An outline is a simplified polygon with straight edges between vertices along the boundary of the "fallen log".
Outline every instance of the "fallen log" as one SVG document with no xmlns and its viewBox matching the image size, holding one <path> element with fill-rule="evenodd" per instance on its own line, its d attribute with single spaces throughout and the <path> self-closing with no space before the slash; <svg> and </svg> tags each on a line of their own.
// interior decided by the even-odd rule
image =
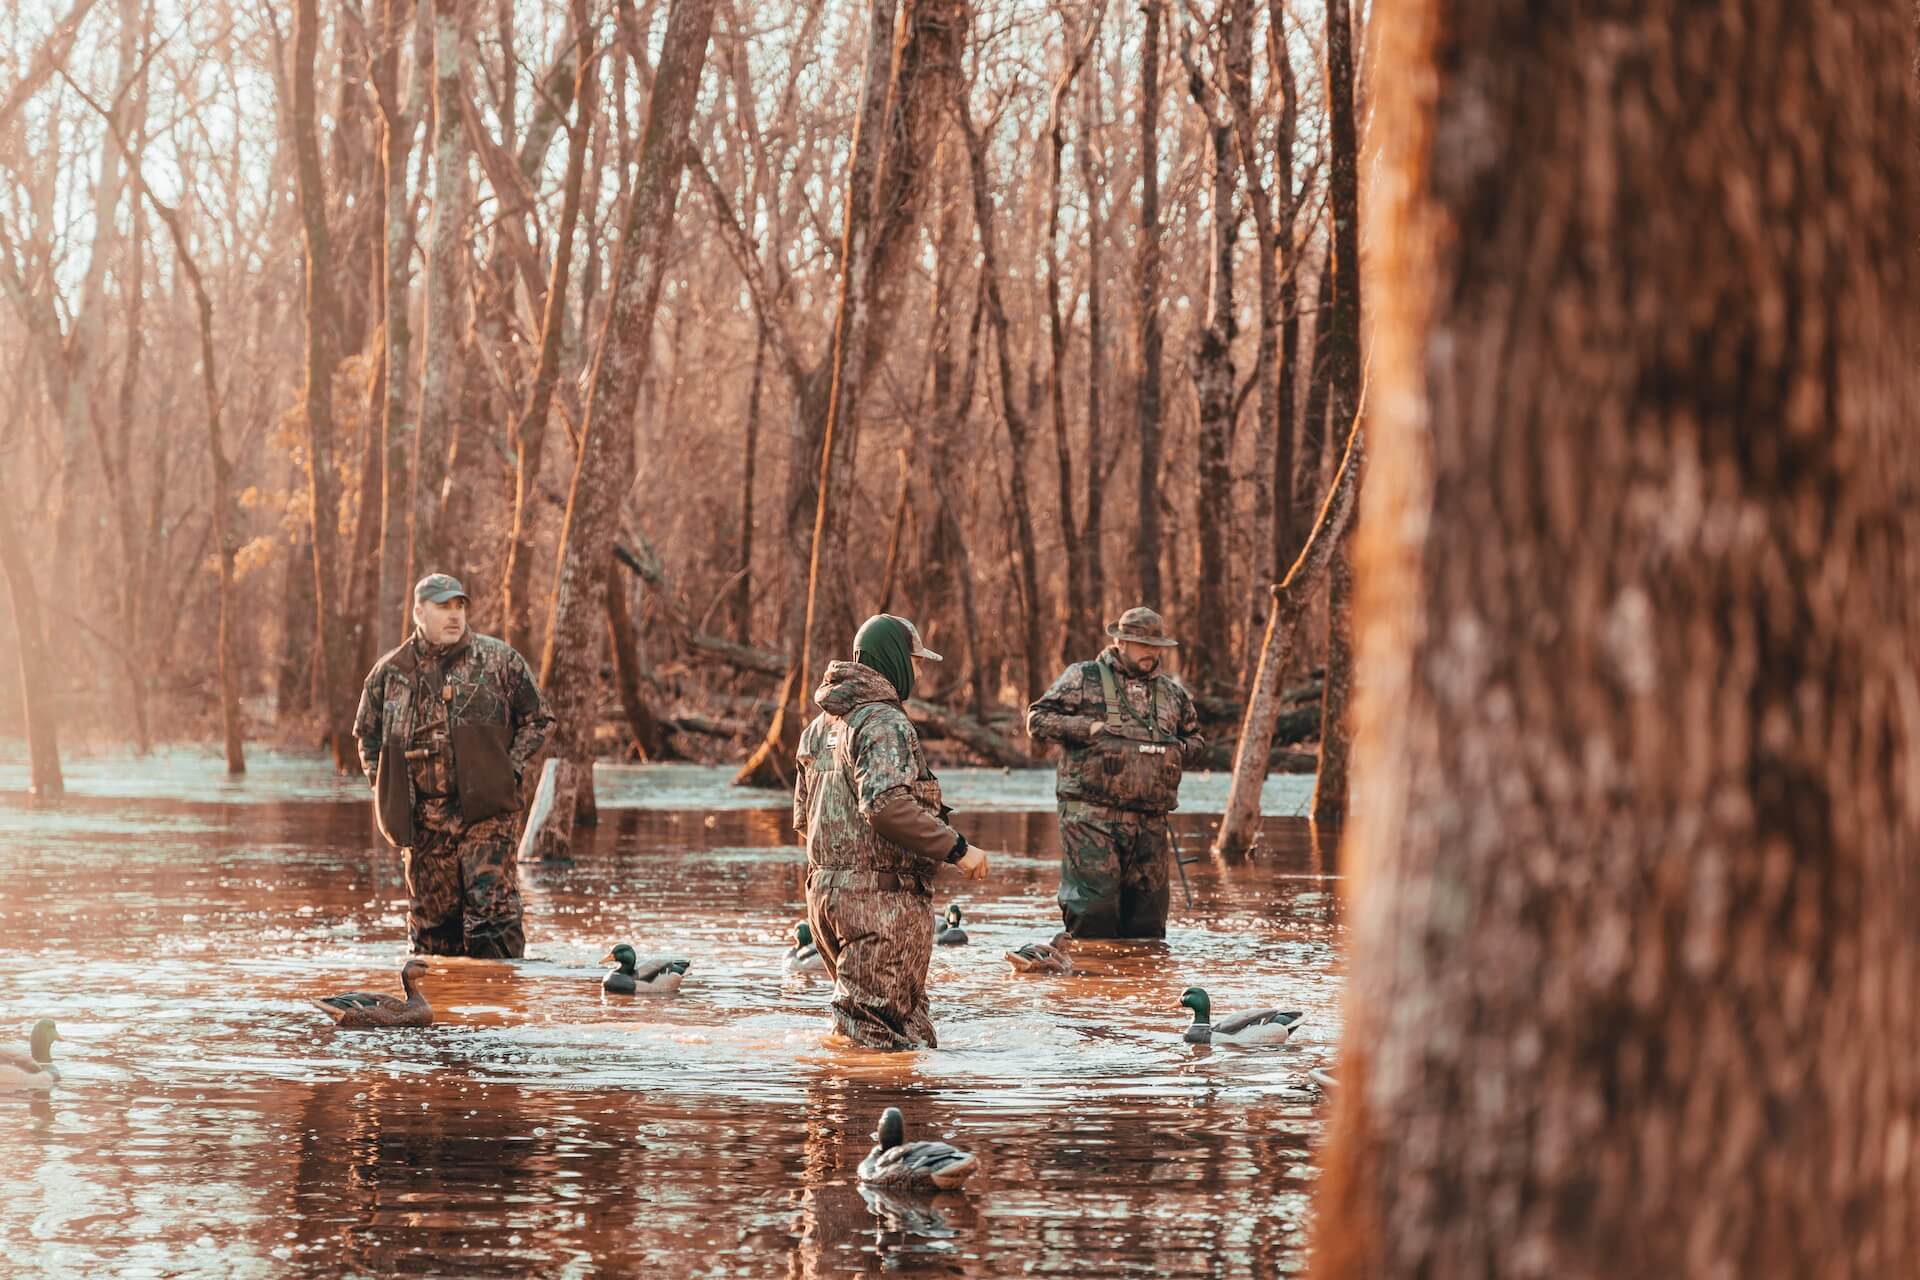
<svg viewBox="0 0 1920 1280">
<path fill-rule="evenodd" d="M 756 727 L 744 721 L 696 714 L 669 716 L 665 721 L 666 726 L 674 731 L 712 737 L 725 738 L 746 737 L 759 732 Z"/>
<path fill-rule="evenodd" d="M 689 631 L 684 638 L 690 649 L 717 659 L 740 669 L 776 677 L 784 676 L 787 666 L 787 660 L 777 653 L 703 633 Z"/>
<path fill-rule="evenodd" d="M 1194 695 L 1195 708 L 1203 721 L 1239 723 L 1245 716 L 1245 703 L 1217 695 Z M 1321 681 L 1316 678 L 1307 683 L 1289 688 L 1282 692 L 1279 700 L 1284 705 L 1318 704 L 1322 696 L 1323 687 Z"/>
<path fill-rule="evenodd" d="M 909 699 L 905 705 L 910 717 L 918 727 L 928 731 L 928 736 L 951 738 L 995 764 L 1016 768 L 1034 767 L 1043 762 L 1021 748 L 1010 738 L 967 716 L 919 699 Z"/>
</svg>

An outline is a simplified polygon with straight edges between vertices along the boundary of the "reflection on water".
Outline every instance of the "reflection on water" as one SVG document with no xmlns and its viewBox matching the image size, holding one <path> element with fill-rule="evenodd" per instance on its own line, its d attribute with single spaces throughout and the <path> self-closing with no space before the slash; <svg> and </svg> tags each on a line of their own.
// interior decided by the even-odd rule
<svg viewBox="0 0 1920 1280">
<path fill-rule="evenodd" d="M 1176 907 L 1166 946 L 1086 946 L 1071 978 L 1013 978 L 999 951 L 1052 934 L 1055 843 L 1050 812 L 996 812 L 963 821 L 983 845 L 1013 849 L 986 884 L 940 894 L 965 906 L 972 944 L 935 955 L 931 982 L 941 1050 L 893 1057 L 826 1043 L 823 981 L 782 976 L 779 956 L 801 908 L 801 862 L 778 811 L 613 809 L 568 862 L 524 868 L 530 959 L 519 964 L 441 960 L 425 982 L 438 1022 L 424 1032 L 335 1033 L 307 999 L 347 989 L 395 989 L 406 934 L 397 857 L 372 842 L 364 803 L 293 786 L 297 800 L 156 798 L 170 789 L 151 769 L 46 809 L 0 794 L 0 1042 L 22 1048 L 32 1017 L 57 1018 L 64 1083 L 49 1096 L 0 1094 L 0 1233 L 14 1267 L 61 1275 L 576 1274 L 723 1275 L 930 1274 L 1267 1275 L 1298 1270 L 1320 1109 L 1304 1074 L 1336 1046 L 1338 910 L 1331 868 L 1302 823 L 1274 821 L 1253 860 L 1189 867 L 1198 908 Z M 901 1105 L 914 1135 L 943 1137 L 983 1157 L 967 1192 L 930 1198 L 865 1194 L 852 1178 L 880 1110 Z M 1185 1046 L 1180 990 L 1206 985 L 1223 1013 L 1280 1002 L 1310 1015 L 1293 1045 L 1261 1051 Z M 680 997 L 663 1001 L 603 995 L 596 961 L 615 940 L 694 960 Z M 1204 851 L 1209 817 L 1180 816 L 1189 853 Z"/>
</svg>

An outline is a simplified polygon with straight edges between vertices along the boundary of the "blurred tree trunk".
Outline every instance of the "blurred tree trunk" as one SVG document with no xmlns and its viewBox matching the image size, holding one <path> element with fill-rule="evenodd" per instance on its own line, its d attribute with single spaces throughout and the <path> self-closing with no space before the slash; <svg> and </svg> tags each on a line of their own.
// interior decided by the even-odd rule
<svg viewBox="0 0 1920 1280">
<path fill-rule="evenodd" d="M 1061 629 L 1058 656 L 1064 661 L 1071 652 L 1075 637 L 1091 629 L 1094 610 L 1088 603 L 1087 549 L 1074 518 L 1073 467 L 1066 408 L 1068 326 L 1061 312 L 1060 264 L 1057 244 L 1065 142 L 1064 103 L 1088 58 L 1104 17 L 1105 0 L 1098 0 L 1082 34 L 1075 40 L 1071 23 L 1062 18 L 1066 62 L 1052 86 L 1047 127 L 1049 155 L 1047 220 L 1044 246 L 1050 364 L 1047 383 L 1056 453 L 1057 511 L 1063 543 L 1066 573 L 1066 625 Z M 1036 652 L 1030 659 L 1030 666 L 1040 665 L 1044 656 Z M 1097 370 L 1090 371 L 1090 378 L 1098 378 Z"/>
<path fill-rule="evenodd" d="M 1358 894 L 1338 1107 L 1319 1192 L 1317 1274 L 1329 1277 L 1737 1276 L 1755 1279 L 1907 1275 L 1920 1248 L 1920 1168 L 1909 1149 L 1920 1122 L 1920 897 L 1916 653 L 1920 653 L 1920 505 L 1914 502 L 1919 213 L 1910 3 L 1696 5 L 1664 0 L 1538 16 L 1484 0 L 1378 9 L 1376 264 L 1376 447 L 1361 530 L 1359 750 L 1366 792 L 1341 856 Z"/>
<path fill-rule="evenodd" d="M 409 308 L 409 263 L 415 239 L 406 171 L 417 124 L 427 102 L 431 27 L 418 0 L 384 0 L 382 39 L 372 65 L 372 82 L 382 121 L 381 167 L 382 263 L 378 296 L 382 327 L 380 423 L 382 489 L 378 577 L 374 588 L 373 647 L 383 653 L 397 646 L 411 630 L 411 594 L 408 523 L 416 426 L 408 417 L 411 339 Z M 399 96 L 398 65 L 402 40 L 410 30 L 413 40 L 413 58 L 404 100 Z"/>
<path fill-rule="evenodd" d="M 928 161 L 935 153 L 969 30 L 967 8 L 958 0 L 908 0 L 898 50 L 894 46 L 896 0 L 875 0 L 871 6 L 862 97 L 847 180 L 841 265 L 841 294 L 831 355 L 794 397 L 802 422 L 813 405 L 825 407 L 812 464 L 819 476 L 805 593 L 798 631 L 785 651 L 799 654 L 798 678 L 786 682 L 785 695 L 765 738 L 735 777 L 736 784 L 788 788 L 793 784 L 794 757 L 828 621 L 845 626 L 853 613 L 847 591 L 836 586 L 849 572 L 845 534 L 861 383 L 883 359 L 919 243 L 915 233 L 928 186 Z"/>
<path fill-rule="evenodd" d="M 514 430 L 516 482 L 513 521 L 508 543 L 503 598 L 503 616 L 509 640 L 521 653 L 531 652 L 535 644 L 530 576 L 534 549 L 534 509 L 554 391 L 559 378 L 562 337 L 566 327 L 566 292 L 579 213 L 588 142 L 598 111 L 599 62 L 593 47 L 593 27 L 585 0 L 572 0 L 576 77 L 573 95 L 575 119 L 570 133 L 560 218 L 554 239 L 555 253 L 546 289 L 539 355 L 527 406 Z"/>
<path fill-rule="evenodd" d="M 53 665 L 29 557 L 21 543 L 13 515 L 18 508 L 8 475 L 0 468 L 0 571 L 6 581 L 15 631 L 30 768 L 29 790 L 36 796 L 57 800 L 64 792 L 54 697 Z"/>
<path fill-rule="evenodd" d="M 624 580 L 624 572 L 611 554 L 607 560 L 605 592 L 609 652 L 617 688 L 633 745 L 642 760 L 655 762 L 678 757 L 669 749 L 665 736 L 642 691 L 638 634 L 631 615 Z"/>
<path fill-rule="evenodd" d="M 434 132 L 432 155 L 434 178 L 433 212 L 426 272 L 426 299 L 418 433 L 414 445 L 409 577 L 451 569 L 441 561 L 448 551 L 442 531 L 436 527 L 447 477 L 448 456 L 462 380 L 461 336 L 464 329 L 462 285 L 469 256 L 469 211 L 472 200 L 468 144 L 464 118 L 464 62 L 471 46 L 468 27 L 474 8 L 464 0 L 433 0 Z"/>
<path fill-rule="evenodd" d="M 955 111 L 967 147 L 975 219 L 981 247 L 982 296 L 995 339 L 994 352 L 1001 391 L 1002 415 L 1008 439 L 1008 479 L 1018 562 L 1018 582 L 1022 624 L 1022 653 L 1026 701 L 1039 699 L 1052 675 L 1042 667 L 1045 655 L 1040 638 L 1040 615 L 1043 607 L 1038 584 L 1038 555 L 1027 482 L 1030 422 L 1018 401 L 1010 352 L 1009 321 L 1003 301 L 992 195 L 985 165 L 985 142 L 972 124 L 963 89 L 956 98 Z"/>
<path fill-rule="evenodd" d="M 1086 577 L 1083 615 L 1071 626 L 1072 644 L 1061 656 L 1064 663 L 1100 651 L 1106 643 L 1104 632 L 1106 607 L 1103 506 L 1107 463 L 1101 386 L 1106 375 L 1103 242 L 1107 231 L 1100 198 L 1105 186 L 1105 167 L 1096 170 L 1095 156 L 1099 149 L 1101 74 L 1082 78 L 1080 145 L 1076 148 L 1079 173 L 1088 204 L 1087 283 L 1088 372 L 1086 386 L 1086 427 L 1087 433 L 1084 514 L 1079 540 Z"/>
<path fill-rule="evenodd" d="M 334 264 L 316 129 L 314 67 L 318 38 L 317 0 L 298 0 L 291 88 L 297 187 L 306 256 L 306 383 L 303 396 L 306 431 L 306 462 L 314 576 L 313 612 L 320 714 L 326 739 L 342 772 L 358 772 L 357 749 L 352 741 L 351 722 L 356 702 L 351 674 L 347 669 L 347 646 L 338 549 L 339 482 L 335 471 L 331 382 L 337 358 L 338 323 L 333 285 Z"/>
<path fill-rule="evenodd" d="M 1209 144 L 1211 191 L 1209 205 L 1208 307 L 1204 324 L 1196 332 L 1190 366 L 1198 412 L 1197 487 L 1195 521 L 1195 606 L 1181 654 L 1183 678 L 1198 690 L 1216 690 L 1232 666 L 1228 549 L 1233 529 L 1231 457 L 1237 404 L 1233 345 L 1238 333 L 1234 296 L 1234 259 L 1239 219 L 1235 195 L 1237 170 L 1232 119 L 1202 75 L 1191 48 L 1190 27 L 1183 27 L 1179 46 L 1191 97 L 1202 115 Z M 1227 22 L 1229 42 L 1240 42 L 1245 32 L 1245 13 L 1236 13 Z M 1255 468 L 1264 486 L 1265 468 Z"/>
<path fill-rule="evenodd" d="M 1137 115 L 1140 133 L 1141 197 L 1136 255 L 1137 350 L 1136 425 L 1138 453 L 1137 509 L 1133 513 L 1135 602 L 1155 608 L 1164 608 L 1160 566 L 1161 544 L 1161 501 L 1159 471 L 1161 448 L 1161 362 L 1163 341 L 1160 316 L 1162 246 L 1160 242 L 1158 120 L 1160 109 L 1160 49 L 1163 0 L 1143 0 L 1145 26 L 1140 58 L 1141 94 Z"/>
<path fill-rule="evenodd" d="M 634 410 L 651 355 L 654 316 L 667 266 L 666 253 L 688 148 L 687 134 L 711 32 L 715 0 L 673 0 L 649 104 L 635 186 L 622 231 L 608 313 L 592 369 L 592 389 L 566 512 L 541 678 L 557 719 L 550 752 L 560 760 L 554 810 L 537 846 L 547 854 L 566 847 L 573 824 L 598 821 L 592 781 L 592 737 L 598 702 L 596 632 L 606 618 L 606 587 L 621 506 L 636 475 Z"/>
<path fill-rule="evenodd" d="M 1362 278 L 1358 243 L 1358 161 L 1354 105 L 1351 15 L 1346 0 L 1329 0 L 1327 15 L 1327 70 L 1330 152 L 1329 190 L 1333 232 L 1333 265 L 1336 275 L 1332 312 L 1328 319 L 1331 418 L 1344 433 L 1356 422 L 1361 395 L 1360 327 Z M 1350 553 L 1342 549 L 1330 567 L 1326 675 L 1323 692 L 1321 749 L 1312 809 L 1315 821 L 1339 822 L 1346 816 L 1351 727 L 1346 716 L 1352 680 L 1350 597 L 1352 585 Z M 1363 473 L 1352 478 L 1357 485 L 1365 478 Z"/>
<path fill-rule="evenodd" d="M 750 644 L 752 632 L 753 577 L 752 568 L 756 467 L 759 442 L 759 421 L 767 342 L 766 319 L 757 316 L 755 347 L 744 428 L 744 446 L 740 525 L 737 556 L 737 578 L 731 594 L 732 637 L 736 643 Z"/>
<path fill-rule="evenodd" d="M 1300 628 L 1321 582 L 1343 555 L 1366 451 L 1364 432 L 1356 421 L 1313 528 L 1284 580 L 1270 589 L 1271 603 L 1259 660 L 1236 744 L 1228 798 L 1212 847 L 1215 853 L 1231 858 L 1246 853 L 1258 839 L 1261 813 L 1260 801 L 1279 718 L 1284 708 L 1283 677 Z"/>
</svg>

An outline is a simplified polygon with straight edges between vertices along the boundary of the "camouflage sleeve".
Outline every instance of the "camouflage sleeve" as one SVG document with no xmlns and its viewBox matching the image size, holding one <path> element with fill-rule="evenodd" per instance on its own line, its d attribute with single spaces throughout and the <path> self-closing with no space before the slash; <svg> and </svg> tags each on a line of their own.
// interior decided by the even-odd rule
<svg viewBox="0 0 1920 1280">
<path fill-rule="evenodd" d="M 1205 747 L 1205 739 L 1201 733 L 1196 706 L 1190 693 L 1181 686 L 1179 716 L 1177 732 L 1182 749 L 1183 760 L 1192 761 L 1197 759 Z"/>
<path fill-rule="evenodd" d="M 365 681 L 355 720 L 355 733 L 360 762 L 370 785 L 376 777 L 379 759 L 383 745 L 384 691 L 384 667 L 376 667 Z"/>
<path fill-rule="evenodd" d="M 796 774 L 792 810 L 792 828 L 804 842 L 807 838 L 811 799 L 810 795 L 817 734 L 811 724 L 801 735 L 796 758 Z"/>
<path fill-rule="evenodd" d="M 914 729 L 903 714 L 870 714 L 858 728 L 852 743 L 855 789 L 859 810 L 863 817 L 870 818 L 890 801 L 894 792 L 910 788 L 918 775 L 914 744 Z"/>
<path fill-rule="evenodd" d="M 1094 725 L 1104 719 L 1104 705 L 1097 714 L 1088 697 L 1088 685 L 1081 664 L 1076 663 L 1063 672 L 1041 698 L 1029 707 L 1026 722 L 1028 736 L 1033 740 L 1084 743 L 1092 741 Z"/>
<path fill-rule="evenodd" d="M 505 672 L 508 700 L 514 732 L 509 753 L 517 777 L 522 776 L 549 737 L 555 718 L 545 703 L 532 672 L 524 657 L 515 650 L 509 650 L 511 656 Z"/>
</svg>

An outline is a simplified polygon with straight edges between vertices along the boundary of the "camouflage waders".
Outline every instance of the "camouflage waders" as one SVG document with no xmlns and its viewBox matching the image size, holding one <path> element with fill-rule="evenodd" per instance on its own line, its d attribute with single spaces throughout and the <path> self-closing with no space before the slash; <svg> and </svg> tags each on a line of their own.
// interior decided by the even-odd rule
<svg viewBox="0 0 1920 1280">
<path fill-rule="evenodd" d="M 406 753 L 414 792 L 413 843 L 402 853 L 410 903 L 407 927 L 413 952 L 492 959 L 519 959 L 525 951 L 523 914 L 518 882 L 514 814 L 500 814 L 469 825 L 461 815 L 455 793 L 444 700 L 422 699 L 412 747 Z"/>
<path fill-rule="evenodd" d="M 832 1015 L 836 1031 L 872 1049 L 895 1050 L 936 1047 L 926 988 L 933 941 L 929 883 L 958 837 L 937 815 L 943 811 L 940 786 L 892 685 L 876 672 L 857 663 L 834 662 L 815 696 L 823 711 L 801 735 L 793 820 L 808 846 L 808 920 L 834 985 Z M 902 810 L 920 821 L 902 822 Z"/>
<path fill-rule="evenodd" d="M 931 1020 L 926 981 L 933 943 L 930 895 L 909 876 L 838 869 L 820 869 L 808 876 L 808 920 L 834 986 L 831 1010 L 836 1032 L 873 1049 L 900 1050 L 938 1047 Z"/>
<path fill-rule="evenodd" d="M 1098 660 L 1071 665 L 1028 711 L 1028 733 L 1036 740 L 1062 743 L 1056 783 L 1062 852 L 1061 879 L 1058 898 L 1066 931 L 1079 938 L 1164 938 L 1169 905 L 1172 845 L 1166 814 L 1175 807 L 1185 762 L 1203 747 L 1191 694 L 1171 675 L 1141 672 L 1110 647 Z"/>
<path fill-rule="evenodd" d="M 1066 930 L 1076 937 L 1111 938 L 1164 938 L 1170 901 L 1171 838 L 1166 814 L 1124 810 L 1070 800 L 1059 803 L 1062 874 L 1057 897 Z"/>
</svg>

